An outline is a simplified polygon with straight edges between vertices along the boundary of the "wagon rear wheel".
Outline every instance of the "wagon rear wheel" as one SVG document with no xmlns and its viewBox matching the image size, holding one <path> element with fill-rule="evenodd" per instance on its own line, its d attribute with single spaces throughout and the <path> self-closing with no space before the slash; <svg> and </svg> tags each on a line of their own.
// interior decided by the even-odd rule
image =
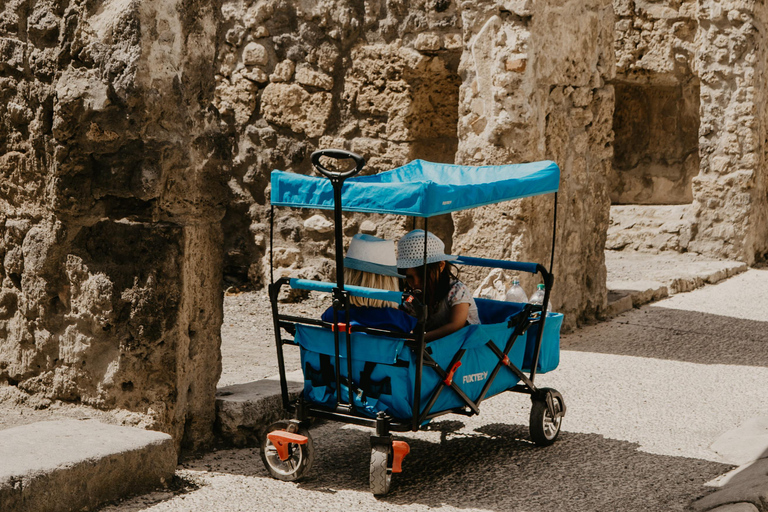
<svg viewBox="0 0 768 512">
<path fill-rule="evenodd" d="M 312 438 L 308 430 L 301 428 L 295 423 L 287 421 L 279 421 L 270 425 L 261 441 L 261 458 L 266 468 L 272 477 L 284 481 L 295 481 L 302 477 L 312 466 L 314 457 L 314 446 Z M 280 458 L 277 448 L 267 436 L 269 433 L 280 430 L 302 435 L 307 438 L 306 444 L 299 444 L 289 443 L 288 448 L 288 457 L 285 461 Z"/>
<path fill-rule="evenodd" d="M 370 473 L 370 490 L 375 495 L 384 495 L 388 493 L 390 488 L 391 479 L 392 450 L 391 446 L 384 446 L 378 445 L 371 448 Z"/>
<path fill-rule="evenodd" d="M 555 412 L 554 417 L 550 412 L 545 400 L 535 399 L 532 401 L 532 405 L 529 428 L 531 438 L 536 445 L 543 446 L 548 446 L 554 443 L 559 435 L 563 416 L 564 406 L 562 399 L 558 394 L 552 394 L 551 396 Z"/>
</svg>

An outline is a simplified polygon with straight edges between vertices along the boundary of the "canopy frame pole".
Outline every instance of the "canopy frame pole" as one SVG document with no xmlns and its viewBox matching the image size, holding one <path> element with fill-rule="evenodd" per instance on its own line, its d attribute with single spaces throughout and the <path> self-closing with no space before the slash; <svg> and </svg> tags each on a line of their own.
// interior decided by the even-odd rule
<svg viewBox="0 0 768 512">
<path fill-rule="evenodd" d="M 270 284 L 274 284 L 274 270 L 273 257 L 274 235 L 274 225 L 275 209 L 274 205 L 271 205 L 270 210 L 270 252 L 269 256 L 270 266 Z"/>
<path fill-rule="evenodd" d="M 273 327 L 276 339 L 276 347 L 280 381 L 281 395 L 284 410 L 289 410 L 289 397 L 283 349 L 283 342 L 279 320 L 278 301 L 278 296 L 280 291 L 281 285 L 274 282 L 274 266 L 273 257 L 274 235 L 274 227 L 275 207 L 271 204 L 270 211 L 270 283 L 268 290 L 272 312 L 273 322 Z"/>
<path fill-rule="evenodd" d="M 556 239 L 557 217 L 557 204 L 558 194 L 556 191 L 554 194 L 554 205 L 553 220 L 552 239 L 551 252 L 550 265 L 549 269 L 550 275 L 553 271 L 553 268 L 555 251 Z"/>
<path fill-rule="evenodd" d="M 428 314 L 429 305 L 427 299 L 427 246 L 428 222 L 428 217 L 424 217 L 424 244 L 422 274 L 422 301 L 424 305 L 419 319 L 420 325 L 417 342 L 417 362 L 414 386 L 414 391 L 413 420 L 412 427 L 413 431 L 418 431 L 420 424 L 421 390 L 422 376 L 424 361 L 424 354 L 426 347 L 425 337 L 426 327 L 426 321 Z"/>
<path fill-rule="evenodd" d="M 553 267 L 555 250 L 557 221 L 557 192 L 555 192 L 554 202 L 552 240 L 551 255 L 549 272 L 542 267 L 538 269 L 542 275 L 545 286 L 545 292 L 539 319 L 539 330 L 537 334 L 536 339 L 530 376 L 531 383 L 533 383 L 537 370 L 543 336 L 551 292 L 552 287 L 554 283 Z"/>
</svg>

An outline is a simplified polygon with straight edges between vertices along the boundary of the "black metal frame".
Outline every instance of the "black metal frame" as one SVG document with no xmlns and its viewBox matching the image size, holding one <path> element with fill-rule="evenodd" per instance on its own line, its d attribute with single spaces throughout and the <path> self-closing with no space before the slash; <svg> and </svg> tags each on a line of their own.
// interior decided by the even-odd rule
<svg viewBox="0 0 768 512">
<path fill-rule="evenodd" d="M 346 151 L 329 149 L 314 152 L 310 158 L 316 169 L 330 179 L 334 193 L 334 207 L 336 258 L 336 286 L 333 290 L 333 324 L 320 320 L 279 314 L 278 297 L 283 286 L 289 284 L 289 278 L 281 278 L 275 282 L 273 271 L 274 205 L 270 213 L 270 277 L 269 294 L 272 310 L 277 352 L 283 408 L 302 423 L 313 417 L 371 427 L 376 430 L 372 443 L 377 439 L 390 440 L 389 432 L 417 431 L 425 421 L 450 413 L 472 416 L 479 413 L 479 407 L 498 373 L 504 366 L 522 382 L 508 390 L 531 395 L 532 399 L 546 401 L 551 417 L 564 414 L 564 409 L 556 412 L 550 395 L 534 385 L 541 347 L 547 308 L 554 279 L 552 272 L 556 227 L 557 193 L 555 193 L 552 248 L 549 270 L 537 263 L 536 270 L 542 277 L 545 287 L 543 305 L 527 304 L 522 311 L 510 319 L 509 326 L 514 328 L 502 350 L 491 340 L 486 344 L 499 358 L 476 401 L 472 401 L 451 378 L 465 351 L 460 349 L 454 357 L 448 370 L 444 369 L 428 354 L 425 339 L 425 321 L 428 308 L 404 292 L 403 299 L 409 298 L 415 303 L 421 326 L 417 333 L 410 334 L 380 329 L 356 327 L 355 332 L 405 339 L 405 345 L 416 352 L 416 370 L 414 388 L 413 417 L 408 421 L 396 419 L 384 413 L 373 419 L 357 413 L 354 405 L 352 385 L 348 385 L 348 399 L 345 403 L 339 396 L 342 384 L 340 346 L 340 331 L 345 333 L 346 353 L 351 355 L 351 333 L 349 328 L 340 328 L 339 315 L 343 314 L 345 327 L 350 325 L 350 294 L 344 287 L 343 241 L 341 193 L 344 180 L 358 173 L 366 162 L 361 156 Z M 334 331 L 335 361 L 336 406 L 334 410 L 310 404 L 300 398 L 292 404 L 288 392 L 283 345 L 298 345 L 293 339 L 283 339 L 281 328 L 293 335 L 296 323 L 330 328 Z M 508 355 L 517 339 L 535 324 L 539 326 L 528 376 L 508 360 Z M 420 409 L 422 373 L 425 365 L 432 368 L 443 381 L 432 393 L 422 413 Z M 461 407 L 432 413 L 431 409 L 445 387 L 453 389 L 466 404 Z M 353 159 L 356 168 L 342 173 L 327 170 L 320 162 L 321 156 L 336 159 Z M 424 273 L 422 282 L 426 282 L 427 239 L 425 235 L 424 244 Z M 474 257 L 472 265 L 494 268 L 492 264 L 484 264 L 482 259 Z M 347 356 L 347 373 L 351 384 L 352 358 Z M 424 231 L 428 233 L 428 218 L 424 218 Z"/>
</svg>

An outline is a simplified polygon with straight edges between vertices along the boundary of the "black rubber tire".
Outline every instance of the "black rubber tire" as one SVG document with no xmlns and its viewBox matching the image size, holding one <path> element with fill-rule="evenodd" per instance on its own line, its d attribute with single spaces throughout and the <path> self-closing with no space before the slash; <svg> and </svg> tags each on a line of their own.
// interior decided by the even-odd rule
<svg viewBox="0 0 768 512">
<path fill-rule="evenodd" d="M 289 458 L 285 461 L 281 461 L 273 444 L 267 437 L 267 433 L 279 430 L 288 430 L 290 422 L 286 421 L 280 421 L 272 424 L 268 427 L 264 436 L 260 443 L 262 460 L 267 470 L 273 478 L 284 481 L 296 481 L 309 471 L 313 463 L 314 457 L 314 446 L 312 437 L 306 429 L 300 428 L 295 433 L 308 437 L 308 442 L 302 445 L 291 444 L 289 450 Z"/>
<path fill-rule="evenodd" d="M 557 415 L 554 419 L 550 414 L 545 401 L 539 400 L 533 400 L 530 416 L 529 430 L 532 441 L 539 446 L 548 446 L 553 444 L 559 435 L 562 422 L 562 415 Z M 553 397 L 555 408 L 558 411 L 562 410 L 562 405 L 558 397 Z"/>
<path fill-rule="evenodd" d="M 385 495 L 390 491 L 391 480 L 392 448 L 384 446 L 375 446 L 371 448 L 370 473 L 370 489 L 373 494 L 378 496 Z"/>
</svg>

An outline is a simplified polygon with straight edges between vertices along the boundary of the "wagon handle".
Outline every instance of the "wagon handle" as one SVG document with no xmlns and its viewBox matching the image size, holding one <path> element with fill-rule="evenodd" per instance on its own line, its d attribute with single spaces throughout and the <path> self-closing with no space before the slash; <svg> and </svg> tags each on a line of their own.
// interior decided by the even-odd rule
<svg viewBox="0 0 768 512">
<path fill-rule="evenodd" d="M 316 151 L 311 154 L 311 162 L 318 171 L 325 176 L 331 179 L 345 179 L 355 175 L 360 172 L 366 163 L 363 157 L 355 153 L 349 151 L 338 149 L 325 149 Z M 355 163 L 355 168 L 345 172 L 337 172 L 329 170 L 320 163 L 320 158 L 323 156 L 337 160 L 352 159 Z"/>
</svg>

